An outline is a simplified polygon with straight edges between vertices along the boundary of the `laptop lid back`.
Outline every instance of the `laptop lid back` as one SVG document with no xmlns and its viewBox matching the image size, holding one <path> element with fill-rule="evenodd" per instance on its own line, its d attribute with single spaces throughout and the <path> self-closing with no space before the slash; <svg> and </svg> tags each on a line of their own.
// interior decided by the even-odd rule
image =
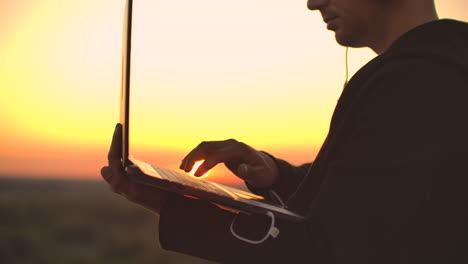
<svg viewBox="0 0 468 264">
<path fill-rule="evenodd" d="M 130 94 L 130 80 L 131 58 L 132 13 L 133 4 L 133 0 L 126 0 L 123 23 L 122 57 L 121 88 L 120 122 L 122 125 L 122 163 L 124 168 L 130 164 L 128 157 L 129 157 L 129 128 Z"/>
</svg>

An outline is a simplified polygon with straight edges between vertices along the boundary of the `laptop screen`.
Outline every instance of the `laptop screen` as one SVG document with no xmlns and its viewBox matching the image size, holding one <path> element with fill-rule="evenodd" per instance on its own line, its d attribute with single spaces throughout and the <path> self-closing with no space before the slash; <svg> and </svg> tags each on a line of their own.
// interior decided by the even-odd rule
<svg viewBox="0 0 468 264">
<path fill-rule="evenodd" d="M 130 164 L 128 158 L 129 154 L 129 117 L 130 85 L 130 76 L 131 54 L 131 41 L 132 19 L 132 12 L 133 0 L 127 0 L 125 6 L 123 25 L 122 57 L 121 89 L 120 123 L 122 124 L 122 162 L 124 167 Z"/>
</svg>

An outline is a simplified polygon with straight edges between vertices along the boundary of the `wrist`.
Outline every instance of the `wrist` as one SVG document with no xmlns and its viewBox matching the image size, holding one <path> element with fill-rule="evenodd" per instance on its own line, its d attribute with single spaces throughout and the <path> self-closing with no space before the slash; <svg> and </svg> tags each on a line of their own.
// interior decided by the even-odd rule
<svg viewBox="0 0 468 264">
<path fill-rule="evenodd" d="M 255 177 L 251 177 L 251 180 L 245 180 L 250 186 L 255 188 L 266 189 L 270 188 L 278 181 L 279 177 L 279 171 L 277 166 L 273 158 L 268 154 L 264 152 L 259 151 L 258 154 L 263 161 L 262 169 L 261 172 L 256 174 Z"/>
<path fill-rule="evenodd" d="M 269 188 L 273 186 L 279 179 L 279 170 L 273 157 L 270 155 L 264 152 L 261 152 L 266 162 L 271 174 L 270 173 L 269 182 L 266 184 L 268 185 L 262 188 Z"/>
</svg>

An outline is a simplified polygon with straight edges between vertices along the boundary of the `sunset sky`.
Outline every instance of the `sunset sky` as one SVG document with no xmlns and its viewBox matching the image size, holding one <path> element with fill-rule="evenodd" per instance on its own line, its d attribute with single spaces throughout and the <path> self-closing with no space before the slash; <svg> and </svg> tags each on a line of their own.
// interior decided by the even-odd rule
<svg viewBox="0 0 468 264">
<path fill-rule="evenodd" d="M 336 44 L 332 32 L 327 31 L 319 13 L 306 10 L 306 0 L 197 0 L 164 1 L 160 0 L 134 0 L 134 27 L 132 73 L 131 152 L 135 157 L 176 170 L 180 160 L 201 141 L 234 138 L 297 164 L 313 160 L 327 132 L 331 115 L 345 80 L 345 49 Z M 107 152 L 115 124 L 119 119 L 120 71 L 123 0 L 62 0 L 0 0 L 0 122 L 1 126 L 0 149 L 0 176 L 20 176 L 66 178 L 98 178 L 100 167 L 105 165 Z M 465 0 L 437 0 L 439 16 L 468 21 L 468 5 Z M 369 49 L 351 49 L 349 55 L 350 75 L 375 56 Z M 230 181 L 233 177 L 221 178 L 225 171 L 219 168 L 207 177 L 217 181 Z"/>
</svg>

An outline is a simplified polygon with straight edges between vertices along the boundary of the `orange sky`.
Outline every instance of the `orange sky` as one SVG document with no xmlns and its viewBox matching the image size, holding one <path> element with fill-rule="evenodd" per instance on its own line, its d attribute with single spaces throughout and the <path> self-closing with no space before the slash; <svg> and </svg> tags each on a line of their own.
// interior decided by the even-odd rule
<svg viewBox="0 0 468 264">
<path fill-rule="evenodd" d="M 344 49 L 336 44 L 332 33 L 326 30 L 319 14 L 306 9 L 304 0 L 242 0 L 225 2 L 217 0 L 181 1 L 135 0 L 132 87 L 132 155 L 175 170 L 183 156 L 201 141 L 234 138 L 298 164 L 313 160 L 326 134 L 330 117 L 344 82 Z M 73 177 L 97 178 L 105 159 L 112 131 L 119 117 L 120 58 L 123 0 L 82 1 L 21 0 L 2 2 L 0 13 L 0 121 L 2 128 L 0 155 L 0 176 Z M 464 0 L 437 1 L 440 16 L 468 21 L 468 8 Z M 375 55 L 367 49 L 350 50 L 351 74 Z M 215 180 L 224 181 L 218 176 L 226 171 L 217 168 L 209 177 Z"/>
</svg>

